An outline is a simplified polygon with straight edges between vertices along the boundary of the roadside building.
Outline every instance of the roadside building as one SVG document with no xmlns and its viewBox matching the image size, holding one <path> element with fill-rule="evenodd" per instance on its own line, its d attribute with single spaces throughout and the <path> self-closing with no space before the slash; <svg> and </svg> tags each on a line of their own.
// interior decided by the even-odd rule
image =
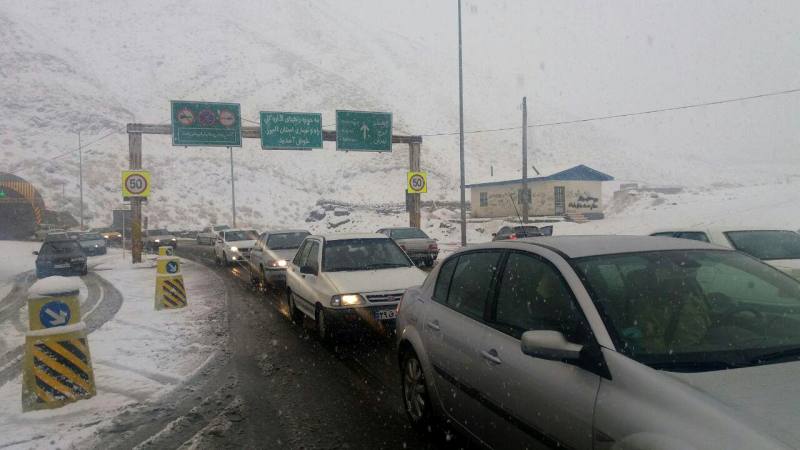
<svg viewBox="0 0 800 450">
<path fill-rule="evenodd" d="M 529 214 L 533 216 L 554 216 L 577 217 L 588 219 L 599 219 L 603 217 L 602 190 L 602 182 L 614 180 L 613 177 L 583 165 L 579 165 L 548 176 L 527 179 L 528 188 Z M 471 195 L 471 217 L 482 218 L 496 218 L 514 216 L 521 211 L 522 191 L 522 179 L 466 185 Z"/>
</svg>

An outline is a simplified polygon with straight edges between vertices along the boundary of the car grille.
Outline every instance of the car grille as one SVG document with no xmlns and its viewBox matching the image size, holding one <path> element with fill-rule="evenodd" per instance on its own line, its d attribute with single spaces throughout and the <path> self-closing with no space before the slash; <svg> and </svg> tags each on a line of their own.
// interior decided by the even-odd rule
<svg viewBox="0 0 800 450">
<path fill-rule="evenodd" d="M 403 292 L 397 292 L 395 293 L 389 293 L 373 294 L 365 296 L 370 303 L 399 302 L 403 296 Z"/>
</svg>

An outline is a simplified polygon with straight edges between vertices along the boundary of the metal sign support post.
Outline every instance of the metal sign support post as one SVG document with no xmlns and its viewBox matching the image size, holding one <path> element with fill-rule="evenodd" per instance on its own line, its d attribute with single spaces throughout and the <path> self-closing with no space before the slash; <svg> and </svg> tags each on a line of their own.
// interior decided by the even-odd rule
<svg viewBox="0 0 800 450">
<path fill-rule="evenodd" d="M 132 197 L 130 201 L 131 203 L 131 251 L 133 263 L 142 263 L 142 242 L 141 238 L 142 234 L 142 221 L 141 198 L 137 197 Z M 132 132 L 130 123 L 128 126 L 130 170 L 142 169 L 142 132 Z"/>
<path fill-rule="evenodd" d="M 230 154 L 230 160 L 231 182 L 232 208 L 232 220 L 233 228 L 237 228 L 236 219 L 236 209 L 235 192 L 234 169 L 234 165 L 233 152 L 232 147 L 228 147 Z"/>
<path fill-rule="evenodd" d="M 409 194 L 409 202 L 408 206 L 409 216 L 409 226 L 419 228 L 421 227 L 421 194 L 417 193 Z M 420 171 L 420 152 L 421 142 L 411 142 L 409 145 L 410 172 Z"/>
<path fill-rule="evenodd" d="M 460 226 L 461 236 L 461 245 L 465 246 L 467 241 L 466 212 L 465 177 L 464 146 L 464 126 L 463 103 L 463 81 L 462 58 L 462 37 L 461 14 L 461 0 L 458 0 L 458 45 L 459 89 L 459 144 L 460 166 L 460 216 L 461 222 Z"/>
<path fill-rule="evenodd" d="M 523 111 L 522 143 L 522 190 L 521 194 L 522 198 L 522 217 L 523 223 L 527 223 L 529 220 L 529 202 L 531 198 L 528 193 L 527 172 L 527 146 L 528 142 L 527 137 L 527 102 L 526 97 L 523 97 L 522 107 Z"/>
</svg>

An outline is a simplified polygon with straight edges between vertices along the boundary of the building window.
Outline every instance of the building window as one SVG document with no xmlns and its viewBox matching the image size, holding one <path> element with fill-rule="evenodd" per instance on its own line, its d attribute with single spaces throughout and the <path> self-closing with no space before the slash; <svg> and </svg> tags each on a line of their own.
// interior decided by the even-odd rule
<svg viewBox="0 0 800 450">
<path fill-rule="evenodd" d="M 480 192 L 480 206 L 483 207 L 487 207 L 488 205 L 488 193 L 486 192 Z"/>
<path fill-rule="evenodd" d="M 527 199 L 527 203 L 530 204 L 532 203 L 531 193 L 531 189 L 528 189 L 524 190 L 520 189 L 518 192 L 518 204 L 523 204 L 524 199 Z"/>
</svg>

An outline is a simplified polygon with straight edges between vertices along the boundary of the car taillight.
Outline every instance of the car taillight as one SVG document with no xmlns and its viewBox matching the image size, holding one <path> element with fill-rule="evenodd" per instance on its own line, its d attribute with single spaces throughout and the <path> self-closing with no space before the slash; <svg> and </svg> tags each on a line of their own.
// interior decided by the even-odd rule
<svg viewBox="0 0 800 450">
<path fill-rule="evenodd" d="M 515 240 L 517 239 L 517 235 L 515 234 L 511 234 L 509 237 L 510 240 Z"/>
<path fill-rule="evenodd" d="M 429 245 L 429 250 L 438 250 L 438 245 L 435 243 L 433 243 Z"/>
</svg>

